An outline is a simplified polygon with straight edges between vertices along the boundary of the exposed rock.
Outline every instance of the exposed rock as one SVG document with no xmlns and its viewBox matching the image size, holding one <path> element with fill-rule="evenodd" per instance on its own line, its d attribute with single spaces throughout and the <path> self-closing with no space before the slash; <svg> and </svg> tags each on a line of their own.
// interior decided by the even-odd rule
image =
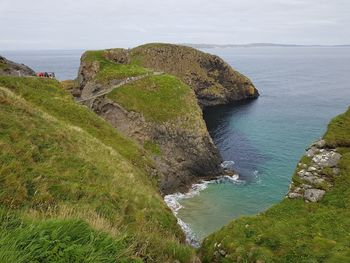
<svg viewBox="0 0 350 263">
<path fill-rule="evenodd" d="M 308 169 L 309 172 L 312 172 L 317 171 L 317 168 L 316 168 L 312 166 L 311 165 Z"/>
<path fill-rule="evenodd" d="M 322 167 L 335 167 L 338 163 L 341 157 L 341 155 L 340 154 L 335 152 L 336 151 L 324 151 L 319 154 L 315 155 L 312 160 L 315 163 L 319 166 Z"/>
<path fill-rule="evenodd" d="M 30 68 L 27 66 L 23 64 L 19 64 L 9 60 L 1 56 L 0 57 L 0 76 L 6 75 L 15 76 L 36 76 L 35 71 L 34 71 Z"/>
<path fill-rule="evenodd" d="M 326 141 L 322 139 L 314 143 L 314 147 L 315 145 L 317 148 L 321 148 L 320 149 L 325 147 L 326 143 Z"/>
<path fill-rule="evenodd" d="M 307 158 L 308 157 L 312 157 L 319 151 L 316 147 L 312 147 L 308 149 L 306 153 Z"/>
<path fill-rule="evenodd" d="M 305 199 L 311 202 L 316 202 L 320 201 L 323 197 L 325 193 L 325 191 L 324 190 L 316 189 L 307 189 L 306 191 L 305 189 L 304 197 Z"/>
<path fill-rule="evenodd" d="M 205 53 L 193 48 L 184 46 L 165 44 L 147 44 L 131 50 L 131 55 L 141 58 L 140 63 L 146 67 L 165 72 L 176 76 L 193 88 L 197 96 L 199 103 L 201 107 L 223 104 L 231 103 L 235 101 L 256 98 L 260 95 L 257 90 L 249 79 L 240 73 L 236 71 L 229 65 L 217 56 Z"/>
<path fill-rule="evenodd" d="M 333 182 L 332 176 L 328 174 L 321 169 L 326 168 L 332 168 L 333 175 L 337 175 L 339 173 L 339 169 L 337 165 L 341 157 L 341 155 L 334 150 L 330 149 L 322 148 L 327 146 L 325 140 L 319 140 L 310 146 L 306 151 L 306 156 L 312 158 L 310 163 L 307 165 L 302 163 L 298 163 L 297 169 L 296 173 L 300 179 L 296 182 L 293 181 L 287 194 L 287 197 L 291 199 L 299 198 L 303 196 L 302 193 L 304 193 L 304 197 L 305 201 L 310 202 L 317 202 L 322 199 L 325 193 L 325 189 L 317 189 L 322 188 L 330 189 L 333 185 L 332 180 Z"/>
<path fill-rule="evenodd" d="M 288 198 L 293 199 L 301 198 L 304 196 L 302 194 L 291 192 L 293 193 L 290 193 L 288 194 Z"/>
<path fill-rule="evenodd" d="M 310 189 L 313 187 L 311 185 L 305 184 L 301 184 L 301 186 L 300 187 L 304 189 Z"/>
</svg>

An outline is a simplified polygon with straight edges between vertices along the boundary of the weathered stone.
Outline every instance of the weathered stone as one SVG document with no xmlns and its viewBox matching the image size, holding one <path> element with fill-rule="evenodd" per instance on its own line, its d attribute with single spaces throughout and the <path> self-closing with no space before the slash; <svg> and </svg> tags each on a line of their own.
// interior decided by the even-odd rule
<svg viewBox="0 0 350 263">
<path fill-rule="evenodd" d="M 301 170 L 297 173 L 300 177 L 303 177 L 305 174 L 305 170 L 303 169 Z"/>
<path fill-rule="evenodd" d="M 311 158 L 312 157 L 318 152 L 318 148 L 314 147 L 312 147 L 308 149 L 306 153 L 306 156 Z"/>
<path fill-rule="evenodd" d="M 308 201 L 312 202 L 316 202 L 320 201 L 323 197 L 325 193 L 325 191 L 324 190 L 316 189 L 307 189 L 304 194 L 304 198 Z"/>
<path fill-rule="evenodd" d="M 315 155 L 312 160 L 318 165 L 321 167 L 335 167 L 338 163 L 341 157 L 342 156 L 338 153 L 334 151 L 325 151 L 325 152 Z"/>
<path fill-rule="evenodd" d="M 316 177 L 317 176 L 309 176 L 307 177 L 303 177 L 302 179 L 311 184 L 314 185 L 320 184 L 320 183 L 324 182 L 324 179 Z"/>
<path fill-rule="evenodd" d="M 309 172 L 317 171 L 317 168 L 316 168 L 312 166 L 311 165 L 308 169 Z"/>
<path fill-rule="evenodd" d="M 311 189 L 312 187 L 312 186 L 307 184 L 303 184 L 302 183 L 301 188 L 306 189 Z"/>
<path fill-rule="evenodd" d="M 297 193 L 293 192 L 289 193 L 287 196 L 288 198 L 293 199 L 302 198 L 303 197 L 302 194 Z"/>
<path fill-rule="evenodd" d="M 318 148 L 324 148 L 326 144 L 325 140 L 321 139 L 322 140 L 319 140 L 314 143 L 314 147 L 315 146 Z"/>
</svg>

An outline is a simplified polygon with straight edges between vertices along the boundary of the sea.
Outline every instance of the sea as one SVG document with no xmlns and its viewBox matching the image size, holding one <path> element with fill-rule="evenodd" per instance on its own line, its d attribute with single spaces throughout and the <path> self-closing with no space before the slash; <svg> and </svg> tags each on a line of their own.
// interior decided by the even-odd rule
<svg viewBox="0 0 350 263">
<path fill-rule="evenodd" d="M 257 100 L 209 108 L 204 111 L 204 116 L 208 129 L 224 160 L 223 166 L 232 168 L 238 174 L 232 178 L 196 184 L 189 193 L 169 195 L 164 198 L 176 215 L 187 236 L 190 243 L 197 245 L 207 236 L 237 218 L 261 213 L 284 198 L 289 186 L 294 169 L 308 145 L 322 136 L 331 118 L 345 111 L 350 104 L 350 47 L 236 47 L 232 48 L 218 48 L 202 49 L 203 51 L 220 56 L 235 69 L 249 77 L 261 94 Z M 53 71 L 60 80 L 76 78 L 79 60 L 83 50 L 54 50 L 52 51 L 5 51 L 0 54 L 14 61 L 23 63 L 38 71 Z"/>
</svg>

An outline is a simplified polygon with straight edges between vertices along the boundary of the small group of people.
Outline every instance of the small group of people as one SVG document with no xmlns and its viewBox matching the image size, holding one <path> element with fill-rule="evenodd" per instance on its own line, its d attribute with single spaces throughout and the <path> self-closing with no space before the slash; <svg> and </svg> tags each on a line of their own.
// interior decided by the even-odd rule
<svg viewBox="0 0 350 263">
<path fill-rule="evenodd" d="M 55 73 L 53 72 L 39 72 L 36 74 L 38 78 L 39 77 L 52 78 L 52 79 L 55 78 Z"/>
</svg>

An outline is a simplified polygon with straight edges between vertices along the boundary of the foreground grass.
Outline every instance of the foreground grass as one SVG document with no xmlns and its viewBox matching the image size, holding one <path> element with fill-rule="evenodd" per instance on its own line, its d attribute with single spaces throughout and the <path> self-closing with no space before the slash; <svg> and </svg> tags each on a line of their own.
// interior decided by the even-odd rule
<svg viewBox="0 0 350 263">
<path fill-rule="evenodd" d="M 192 249 L 182 244 L 183 235 L 171 213 L 156 190 L 156 178 L 149 177 L 147 171 L 153 165 L 145 151 L 135 143 L 122 136 L 105 122 L 86 108 L 78 105 L 72 99 L 60 86 L 58 82 L 51 80 L 32 78 L 0 77 L 0 233 L 0 246 L 5 248 L 0 251 L 1 262 L 128 262 L 144 260 L 148 262 L 171 262 L 176 259 L 182 262 L 190 262 L 194 255 Z"/>
<path fill-rule="evenodd" d="M 241 218 L 232 222 L 217 232 L 208 237 L 204 242 L 200 250 L 204 262 L 314 262 L 350 262 L 350 237 L 349 233 L 350 225 L 350 150 L 349 145 L 350 135 L 349 131 L 350 123 L 350 108 L 347 112 L 337 117 L 330 122 L 325 138 L 329 144 L 335 147 L 339 147 L 339 151 L 343 154 L 339 165 L 341 174 L 335 180 L 335 186 L 328 192 L 320 203 L 306 203 L 301 200 L 292 200 L 286 199 L 258 216 Z M 218 250 L 217 245 L 228 254 L 224 257 L 215 255 L 213 251 Z"/>
</svg>

